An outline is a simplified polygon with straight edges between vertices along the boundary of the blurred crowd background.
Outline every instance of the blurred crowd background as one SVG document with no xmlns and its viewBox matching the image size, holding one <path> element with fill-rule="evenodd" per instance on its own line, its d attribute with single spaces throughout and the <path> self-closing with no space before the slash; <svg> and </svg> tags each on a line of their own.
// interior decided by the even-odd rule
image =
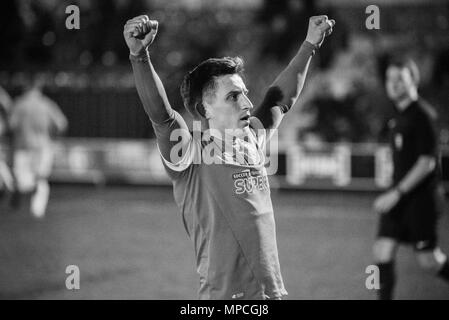
<svg viewBox="0 0 449 320">
<path fill-rule="evenodd" d="M 380 11 L 380 30 L 365 29 L 367 1 L 259 0 L 225 0 L 217 1 L 195 0 L 81 0 L 75 1 L 39 0 L 9 0 L 0 2 L 0 83 L 13 97 L 20 93 L 34 75 L 39 73 L 45 80 L 45 92 L 59 104 L 69 120 L 68 137 L 150 138 L 153 134 L 141 109 L 135 90 L 126 46 L 122 37 L 123 24 L 132 17 L 144 13 L 161 22 L 158 37 L 152 49 L 154 64 L 160 73 L 175 108 L 184 112 L 179 92 L 179 85 L 184 74 L 203 59 L 215 56 L 242 56 L 246 62 L 246 74 L 251 96 L 256 105 L 261 101 L 265 89 L 291 58 L 305 37 L 309 15 L 326 14 L 338 21 L 334 32 L 314 59 L 304 94 L 282 128 L 281 136 L 306 143 L 333 142 L 376 142 L 382 135 L 385 121 L 393 110 L 386 98 L 382 81 L 386 58 L 392 55 L 405 55 L 416 59 L 422 74 L 421 95 L 436 107 L 440 114 L 440 139 L 442 144 L 449 144 L 449 32 L 449 2 L 444 0 L 423 1 L 417 0 L 376 1 Z M 80 7 L 80 30 L 65 28 L 66 7 L 72 3 Z"/>
<path fill-rule="evenodd" d="M 147 182 L 162 181 L 168 185 L 153 139 L 154 134 L 137 96 L 127 50 L 122 34 L 124 22 L 136 15 L 146 14 L 160 22 L 158 36 L 151 48 L 152 60 L 165 85 L 172 106 L 190 119 L 182 104 L 179 87 L 184 75 L 205 58 L 221 56 L 241 56 L 246 62 L 246 82 L 254 105 L 261 103 L 265 91 L 299 48 L 306 35 L 309 16 L 325 14 L 336 20 L 337 24 L 333 33 L 314 57 L 302 95 L 279 130 L 280 145 L 278 174 L 287 178 L 289 186 L 297 180 L 294 173 L 320 176 L 328 173 L 335 178 L 350 164 L 352 178 L 375 178 L 377 187 L 387 185 L 385 178 L 390 173 L 388 157 L 376 151 L 387 139 L 386 123 L 395 110 L 386 96 L 383 82 L 387 59 L 397 56 L 408 57 L 416 61 L 421 73 L 421 96 L 435 107 L 439 114 L 438 133 L 443 150 L 449 149 L 449 0 L 378 0 L 380 29 L 369 30 L 366 26 L 368 2 L 361 0 L 354 1 L 306 0 L 217 0 L 82 0 L 73 1 L 39 0 L 9 0 L 0 2 L 0 84 L 14 100 L 36 77 L 44 84 L 43 91 L 59 105 L 68 120 L 68 129 L 57 153 L 53 178 L 72 181 L 116 173 L 127 179 L 134 173 L 134 178 L 149 175 Z M 324 151 L 326 162 L 306 161 L 300 150 L 288 147 L 299 144 L 305 148 Z M 66 20 L 69 16 L 65 9 L 70 5 L 77 5 L 80 11 L 80 29 L 67 29 Z M 349 151 L 332 151 L 337 144 L 346 144 Z M 449 165 L 449 157 L 443 157 L 443 175 Z"/>
</svg>

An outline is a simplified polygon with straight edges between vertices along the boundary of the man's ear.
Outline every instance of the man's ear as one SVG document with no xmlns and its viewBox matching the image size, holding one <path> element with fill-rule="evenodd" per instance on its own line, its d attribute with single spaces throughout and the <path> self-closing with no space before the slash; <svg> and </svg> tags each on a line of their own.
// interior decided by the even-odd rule
<svg viewBox="0 0 449 320">
<path fill-rule="evenodd" d="M 195 107 L 197 111 L 203 118 L 208 119 L 206 112 L 206 109 L 204 105 L 202 105 L 204 104 L 200 102 L 198 103 L 197 103 Z"/>
</svg>

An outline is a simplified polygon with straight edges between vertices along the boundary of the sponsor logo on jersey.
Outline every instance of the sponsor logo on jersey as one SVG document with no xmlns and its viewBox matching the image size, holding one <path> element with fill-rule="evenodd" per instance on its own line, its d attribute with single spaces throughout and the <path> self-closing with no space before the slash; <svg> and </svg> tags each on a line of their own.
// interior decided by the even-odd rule
<svg viewBox="0 0 449 320">
<path fill-rule="evenodd" d="M 234 185 L 236 194 L 251 193 L 258 191 L 268 190 L 269 186 L 268 177 L 259 170 L 246 170 L 241 172 L 233 174 Z"/>
</svg>

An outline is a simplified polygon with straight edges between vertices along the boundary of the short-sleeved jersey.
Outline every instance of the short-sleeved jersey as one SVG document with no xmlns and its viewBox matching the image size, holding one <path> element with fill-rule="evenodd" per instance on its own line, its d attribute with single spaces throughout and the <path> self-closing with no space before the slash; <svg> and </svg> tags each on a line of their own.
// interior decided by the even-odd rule
<svg viewBox="0 0 449 320">
<path fill-rule="evenodd" d="M 389 121 L 388 125 L 390 129 L 390 142 L 393 153 L 393 162 L 394 168 L 393 181 L 395 185 L 408 173 L 421 155 L 427 155 L 437 158 L 438 154 L 436 133 L 434 121 L 430 113 L 418 100 L 410 104 L 404 111 L 396 113 L 395 117 Z M 429 184 L 435 180 L 437 170 L 436 170 L 426 178 L 420 185 L 422 187 Z"/>
<path fill-rule="evenodd" d="M 266 136 L 249 127 L 245 140 L 236 139 L 228 140 L 212 135 L 208 139 L 203 136 L 199 139 L 193 134 L 186 152 L 182 160 L 175 164 L 163 158 L 164 164 L 173 183 L 175 200 L 181 211 L 185 228 L 194 245 L 196 257 L 197 268 L 200 278 L 199 299 L 258 299 L 277 298 L 287 294 L 283 282 L 280 269 L 276 239 L 275 221 L 271 199 L 269 182 L 264 164 L 265 160 L 264 148 Z M 247 150 L 248 157 L 242 157 L 241 149 Z M 259 120 L 252 118 L 252 123 Z"/>
</svg>

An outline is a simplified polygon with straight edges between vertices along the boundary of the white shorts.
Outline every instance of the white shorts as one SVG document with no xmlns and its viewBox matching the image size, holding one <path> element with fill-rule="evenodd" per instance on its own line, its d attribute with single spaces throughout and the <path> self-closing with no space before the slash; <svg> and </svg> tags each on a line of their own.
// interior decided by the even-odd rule
<svg viewBox="0 0 449 320">
<path fill-rule="evenodd" d="M 30 191 L 35 187 L 38 180 L 41 179 L 48 179 L 49 175 L 50 175 L 53 163 L 53 150 L 49 146 L 48 148 L 24 150 L 22 149 L 14 151 L 13 168 L 13 172 L 15 177 L 18 190 L 23 192 Z"/>
</svg>

